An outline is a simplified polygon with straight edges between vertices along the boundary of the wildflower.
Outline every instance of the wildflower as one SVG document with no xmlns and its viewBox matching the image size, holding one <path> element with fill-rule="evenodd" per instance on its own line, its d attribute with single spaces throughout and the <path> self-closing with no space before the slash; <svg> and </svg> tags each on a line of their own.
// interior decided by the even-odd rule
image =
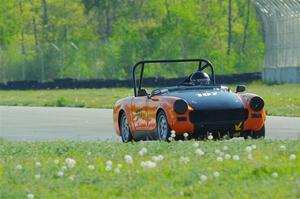
<svg viewBox="0 0 300 199">
<path fill-rule="evenodd" d="M 68 177 L 70 181 L 74 181 L 75 176 L 73 175 L 72 175 Z"/>
<path fill-rule="evenodd" d="M 208 140 L 213 140 L 213 135 L 210 133 L 208 137 Z"/>
<path fill-rule="evenodd" d="M 274 172 L 270 175 L 274 178 L 277 178 L 278 177 L 278 173 L 276 172 Z"/>
<path fill-rule="evenodd" d="M 141 162 L 141 167 L 148 168 L 155 168 L 156 167 L 156 163 L 151 161 L 144 161 L 146 162 Z"/>
<path fill-rule="evenodd" d="M 174 138 L 176 137 L 176 132 L 173 130 L 171 130 L 171 137 Z"/>
<path fill-rule="evenodd" d="M 140 157 L 141 156 L 145 155 L 148 151 L 147 149 L 143 147 L 139 152 Z"/>
<path fill-rule="evenodd" d="M 190 161 L 188 157 L 181 156 L 180 158 L 180 162 L 184 163 L 185 164 L 189 162 Z"/>
<path fill-rule="evenodd" d="M 107 160 L 109 161 L 106 161 L 105 165 L 106 163 L 106 166 L 112 166 L 113 162 L 111 160 Z"/>
<path fill-rule="evenodd" d="M 204 153 L 201 149 L 196 149 L 195 152 L 196 154 L 201 156 L 205 154 Z"/>
<path fill-rule="evenodd" d="M 220 173 L 217 171 L 216 171 L 213 173 L 214 177 L 217 177 L 215 178 L 219 177 Z"/>
<path fill-rule="evenodd" d="M 292 160 L 295 160 L 296 159 L 296 155 L 294 154 L 292 154 L 288 157 Z"/>
<path fill-rule="evenodd" d="M 270 159 L 269 158 L 269 156 L 265 155 L 264 158 L 266 160 Z"/>
<path fill-rule="evenodd" d="M 108 164 L 105 168 L 106 171 L 111 171 L 111 166 L 108 166 Z"/>
<path fill-rule="evenodd" d="M 62 177 L 64 174 L 64 172 L 62 171 L 58 171 L 57 174 L 58 177 Z"/>
<path fill-rule="evenodd" d="M 59 164 L 59 160 L 55 159 L 54 162 L 54 164 Z"/>
<path fill-rule="evenodd" d="M 251 145 L 251 147 L 254 151 L 256 149 L 256 145 Z"/>
<path fill-rule="evenodd" d="M 229 154 L 225 154 L 225 157 L 224 157 L 226 160 L 231 159 L 231 155 Z"/>
<path fill-rule="evenodd" d="M 22 170 L 23 168 L 24 167 L 20 164 L 16 165 L 16 167 L 17 170 Z"/>
<path fill-rule="evenodd" d="M 218 149 L 216 149 L 215 152 L 216 154 L 220 154 L 222 152 Z"/>
<path fill-rule="evenodd" d="M 88 168 L 90 170 L 95 170 L 95 166 L 93 165 L 89 165 Z"/>
<path fill-rule="evenodd" d="M 133 162 L 133 158 L 129 155 L 125 155 L 124 157 L 125 161 L 129 164 L 132 164 Z"/>
<path fill-rule="evenodd" d="M 153 156 L 152 159 L 154 162 L 158 162 L 162 161 L 164 157 L 161 155 L 157 155 L 159 156 Z"/>
<path fill-rule="evenodd" d="M 183 135 L 185 139 L 188 138 L 188 133 L 184 133 Z"/>
<path fill-rule="evenodd" d="M 40 167 L 41 165 L 41 163 L 39 162 L 37 162 L 35 163 L 36 167 Z"/>
<path fill-rule="evenodd" d="M 224 161 L 223 160 L 223 158 L 221 157 L 217 157 L 217 161 L 220 162 Z"/>
<path fill-rule="evenodd" d="M 238 155 L 234 155 L 233 158 L 233 160 L 240 160 L 240 159 Z"/>
<path fill-rule="evenodd" d="M 62 171 L 66 171 L 67 169 L 66 165 L 65 167 L 64 165 L 61 169 Z"/>
<path fill-rule="evenodd" d="M 228 146 L 224 146 L 223 149 L 225 151 L 227 151 L 228 150 Z"/>
<path fill-rule="evenodd" d="M 205 181 L 209 178 L 205 175 L 201 175 L 200 178 L 201 181 Z"/>
<path fill-rule="evenodd" d="M 65 161 L 66 163 L 69 168 L 73 168 L 75 166 L 76 162 L 75 160 L 70 158 L 66 158 Z"/>
<path fill-rule="evenodd" d="M 116 172 L 114 173 L 120 173 L 120 168 L 118 167 L 117 168 L 116 167 L 114 171 Z"/>
<path fill-rule="evenodd" d="M 194 142 L 193 145 L 193 146 L 197 148 L 198 146 L 199 148 L 199 143 L 198 142 Z"/>
<path fill-rule="evenodd" d="M 168 140 L 169 142 L 170 140 L 170 142 L 174 140 L 173 137 L 169 137 Z"/>
<path fill-rule="evenodd" d="M 254 159 L 253 158 L 252 154 L 248 154 L 248 159 L 250 160 Z"/>
<path fill-rule="evenodd" d="M 245 149 L 245 152 L 246 150 L 249 154 L 252 150 L 252 147 L 251 146 L 247 146 Z"/>
<path fill-rule="evenodd" d="M 91 154 L 90 150 L 89 152 L 88 150 L 87 155 L 90 156 Z"/>
<path fill-rule="evenodd" d="M 28 193 L 27 196 L 28 199 L 34 199 L 34 194 L 30 193 Z"/>
<path fill-rule="evenodd" d="M 281 144 L 280 149 L 284 151 L 285 149 L 286 151 L 286 148 L 283 144 L 282 146 Z"/>
<path fill-rule="evenodd" d="M 37 174 L 33 177 L 35 177 L 35 179 L 40 179 L 41 175 L 39 174 Z"/>
</svg>

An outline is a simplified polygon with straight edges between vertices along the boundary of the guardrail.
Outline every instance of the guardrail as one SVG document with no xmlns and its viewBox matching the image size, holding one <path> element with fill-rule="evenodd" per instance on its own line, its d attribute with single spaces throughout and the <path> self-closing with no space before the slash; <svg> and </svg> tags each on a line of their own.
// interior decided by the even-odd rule
<svg viewBox="0 0 300 199">
<path fill-rule="evenodd" d="M 0 83 L 0 90 L 31 90 L 54 89 L 67 89 L 90 88 L 102 88 L 125 87 L 132 87 L 133 83 L 132 80 L 103 80 L 97 79 L 83 80 L 79 80 L 68 78 L 64 79 L 56 79 L 52 81 L 47 82 L 29 81 L 15 81 L 7 82 L 6 84 Z M 257 80 L 261 80 L 262 75 L 259 71 L 254 73 L 235 74 L 227 75 L 216 75 L 216 84 L 226 84 L 245 83 Z M 143 78 L 143 85 L 146 87 L 172 86 L 177 84 L 185 78 Z"/>
</svg>

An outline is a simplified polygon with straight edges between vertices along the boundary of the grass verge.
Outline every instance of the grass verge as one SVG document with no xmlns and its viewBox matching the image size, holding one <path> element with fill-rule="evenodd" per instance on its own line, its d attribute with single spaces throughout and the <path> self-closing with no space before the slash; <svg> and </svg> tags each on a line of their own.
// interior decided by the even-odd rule
<svg viewBox="0 0 300 199">
<path fill-rule="evenodd" d="M 243 141 L 196 142 L 192 141 L 164 143 L 154 142 L 143 142 L 128 144 L 122 144 L 115 142 L 44 142 L 33 143 L 0 141 L 0 198 L 24 198 L 33 196 L 37 198 L 186 198 L 300 198 L 300 141 L 263 141 L 247 140 Z M 125 155 L 132 157 L 132 164 L 130 158 L 124 159 Z"/>
<path fill-rule="evenodd" d="M 26 91 L 0 91 L 0 105 L 17 106 L 46 106 L 69 107 L 105 108 L 112 108 L 115 102 L 119 99 L 133 94 L 132 89 L 126 88 L 113 88 L 111 89 L 86 89 L 64 90 L 48 90 Z M 255 93 L 261 96 L 265 99 L 266 108 L 268 115 L 292 116 L 296 116 L 300 117 L 300 88 L 299 84 L 269 85 L 258 82 L 247 84 L 247 92 Z M 232 87 L 234 91 L 235 86 Z"/>
</svg>

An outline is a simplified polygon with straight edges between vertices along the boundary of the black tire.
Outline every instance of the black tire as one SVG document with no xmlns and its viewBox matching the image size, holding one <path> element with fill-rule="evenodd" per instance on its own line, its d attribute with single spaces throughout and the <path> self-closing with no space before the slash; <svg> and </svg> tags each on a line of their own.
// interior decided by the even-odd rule
<svg viewBox="0 0 300 199">
<path fill-rule="evenodd" d="M 263 127 L 258 131 L 252 131 L 251 137 L 254 139 L 264 139 L 265 137 L 265 127 L 263 124 Z"/>
<path fill-rule="evenodd" d="M 120 123 L 120 131 L 121 137 L 123 142 L 126 143 L 132 141 L 133 138 L 131 133 L 130 130 L 128 123 L 128 121 L 126 117 L 126 115 L 124 112 L 121 117 L 119 118 L 121 118 Z"/>
<path fill-rule="evenodd" d="M 170 130 L 171 132 L 167 119 L 166 114 L 162 111 L 160 111 L 157 116 L 156 121 L 157 122 L 156 129 L 156 138 L 161 141 L 168 141 L 168 137 L 169 138 L 171 134 Z"/>
</svg>

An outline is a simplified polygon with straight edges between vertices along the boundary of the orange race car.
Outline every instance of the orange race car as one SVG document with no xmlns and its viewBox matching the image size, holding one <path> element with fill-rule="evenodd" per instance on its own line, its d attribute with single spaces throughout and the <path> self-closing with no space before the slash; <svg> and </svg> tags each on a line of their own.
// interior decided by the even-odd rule
<svg viewBox="0 0 300 199">
<path fill-rule="evenodd" d="M 236 87 L 236 92 L 232 92 L 228 87 L 216 84 L 213 65 L 207 60 L 203 59 L 181 59 L 179 60 L 157 60 L 141 61 L 134 65 L 133 70 L 133 76 L 134 96 L 124 98 L 117 101 L 114 107 L 113 112 L 114 127 L 118 135 L 122 137 L 122 142 L 128 142 L 134 140 L 150 140 L 155 139 L 163 141 L 167 141 L 170 136 L 173 129 L 176 133 L 176 138 L 182 138 L 184 133 L 188 133 L 188 136 L 197 139 L 206 139 L 210 133 L 216 139 L 221 138 L 225 136 L 230 137 L 241 137 L 264 138 L 265 134 L 265 125 L 266 115 L 264 109 L 264 102 L 262 98 L 254 94 L 247 93 L 243 93 L 246 88 L 240 85 Z M 198 66 L 198 70 L 189 76 L 182 82 L 175 86 L 155 89 L 149 95 L 142 86 L 145 65 L 151 63 L 177 63 L 179 62 L 195 62 Z M 139 81 L 136 80 L 136 69 L 140 67 Z M 210 70 L 210 76 L 204 72 L 205 69 Z"/>
</svg>

